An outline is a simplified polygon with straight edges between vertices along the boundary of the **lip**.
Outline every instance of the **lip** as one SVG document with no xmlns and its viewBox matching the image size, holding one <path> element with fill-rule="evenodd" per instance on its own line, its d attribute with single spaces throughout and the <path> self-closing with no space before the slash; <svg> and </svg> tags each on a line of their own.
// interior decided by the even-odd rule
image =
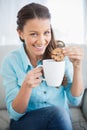
<svg viewBox="0 0 87 130">
<path fill-rule="evenodd" d="M 38 46 L 34 45 L 34 47 L 38 50 L 42 50 L 46 47 L 42 45 L 43 46 Z"/>
</svg>

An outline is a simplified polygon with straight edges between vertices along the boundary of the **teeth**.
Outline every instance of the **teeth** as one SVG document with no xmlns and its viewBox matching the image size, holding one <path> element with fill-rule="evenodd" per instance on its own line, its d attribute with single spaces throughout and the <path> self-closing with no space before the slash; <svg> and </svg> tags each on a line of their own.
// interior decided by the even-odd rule
<svg viewBox="0 0 87 130">
<path fill-rule="evenodd" d="M 41 46 L 33 45 L 37 48 L 43 48 L 45 46 Z"/>
<path fill-rule="evenodd" d="M 43 46 L 39 46 L 41 47 L 35 47 L 38 48 L 43 48 Z"/>
</svg>

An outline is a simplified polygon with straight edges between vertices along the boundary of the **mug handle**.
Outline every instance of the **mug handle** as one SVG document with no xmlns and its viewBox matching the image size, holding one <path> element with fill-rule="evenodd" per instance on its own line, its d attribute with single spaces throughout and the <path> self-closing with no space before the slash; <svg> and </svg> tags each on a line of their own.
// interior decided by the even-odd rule
<svg viewBox="0 0 87 130">
<path fill-rule="evenodd" d="M 42 67 L 43 69 L 43 65 L 39 65 L 35 68 Z M 46 79 L 42 77 L 41 78 L 42 81 L 46 81 Z"/>
</svg>

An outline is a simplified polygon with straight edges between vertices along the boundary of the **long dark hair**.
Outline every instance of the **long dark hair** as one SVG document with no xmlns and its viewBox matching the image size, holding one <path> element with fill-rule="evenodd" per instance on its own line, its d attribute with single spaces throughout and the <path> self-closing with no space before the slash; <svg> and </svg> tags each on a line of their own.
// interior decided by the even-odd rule
<svg viewBox="0 0 87 130">
<path fill-rule="evenodd" d="M 21 30 L 22 31 L 24 26 L 28 19 L 29 20 L 30 18 L 30 20 L 33 19 L 37 18 L 44 19 L 49 19 L 50 21 L 51 17 L 49 10 L 46 6 L 39 4 L 35 3 L 31 3 L 24 6 L 24 7 L 19 10 L 17 17 L 17 30 Z M 52 27 L 50 24 L 51 28 L 51 40 L 45 51 L 44 56 L 43 54 L 43 59 L 51 58 L 50 54 L 52 50 L 56 47 L 56 44 L 53 31 Z M 20 39 L 23 43 L 25 41 L 20 38 Z"/>
</svg>

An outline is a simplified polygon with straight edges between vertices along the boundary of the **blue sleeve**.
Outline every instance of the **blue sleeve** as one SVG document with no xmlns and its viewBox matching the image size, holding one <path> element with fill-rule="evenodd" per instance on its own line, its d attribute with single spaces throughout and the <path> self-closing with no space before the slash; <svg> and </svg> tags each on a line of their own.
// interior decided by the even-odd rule
<svg viewBox="0 0 87 130">
<path fill-rule="evenodd" d="M 71 90 L 70 89 L 72 85 L 72 83 L 70 84 L 68 84 L 65 90 L 66 92 L 67 98 L 69 102 L 70 105 L 72 106 L 76 106 L 80 105 L 83 95 L 84 92 L 82 92 L 80 96 L 74 96 L 71 94 Z"/>
<path fill-rule="evenodd" d="M 66 58 L 66 65 L 65 74 L 67 78 L 68 82 L 67 86 L 65 86 L 66 95 L 69 102 L 69 104 L 73 105 L 74 106 L 78 106 L 81 102 L 83 94 L 83 92 L 80 96 L 76 97 L 71 94 L 71 88 L 73 80 L 73 66 L 71 62 L 70 62 L 68 58 Z"/>
<path fill-rule="evenodd" d="M 6 58 L 5 58 L 2 63 L 0 72 L 3 78 L 3 84 L 5 88 L 6 94 L 6 103 L 8 111 L 9 114 L 11 119 L 17 120 L 25 114 L 26 113 L 20 114 L 22 113 L 17 113 L 12 107 L 12 102 L 18 93 L 19 91 L 19 86 L 18 86 L 16 73 L 13 68 L 13 65 L 11 63 L 12 63 L 12 59 Z M 11 59 L 11 62 L 10 61 Z M 15 64 L 14 65 L 15 67 Z"/>
</svg>

